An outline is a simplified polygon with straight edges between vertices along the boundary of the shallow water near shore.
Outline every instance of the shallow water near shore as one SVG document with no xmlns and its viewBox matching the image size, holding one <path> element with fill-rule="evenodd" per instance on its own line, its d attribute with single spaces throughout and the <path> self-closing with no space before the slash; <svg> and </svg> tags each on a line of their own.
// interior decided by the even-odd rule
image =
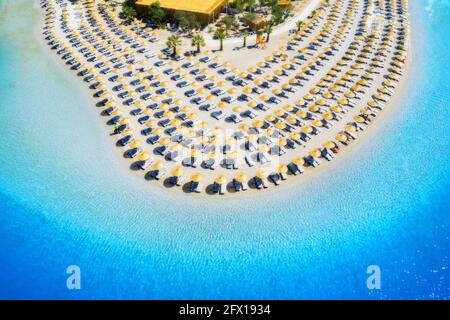
<svg viewBox="0 0 450 320">
<path fill-rule="evenodd" d="M 450 298 L 449 262 L 450 242 L 449 202 L 450 196 L 450 132 L 446 114 L 450 99 L 450 68 L 447 54 L 450 50 L 450 7 L 449 1 L 411 1 L 412 42 L 421 48 L 413 53 L 413 67 L 403 95 L 388 117 L 381 117 L 368 129 L 372 133 L 351 147 L 351 155 L 302 182 L 302 177 L 288 189 L 241 198 L 193 197 L 157 187 L 132 174 L 119 158 L 108 136 L 108 131 L 89 102 L 88 93 L 75 78 L 60 66 L 51 52 L 37 41 L 33 30 L 39 22 L 39 11 L 26 0 L 0 2 L 0 298 L 136 298 L 165 299 L 252 298 L 256 299 L 335 298 L 379 299 Z M 66 290 L 66 267 L 72 264 L 80 265 L 82 275 L 82 291 Z M 368 290 L 366 286 L 366 267 L 373 264 L 379 265 L 382 273 L 382 290 Z"/>
</svg>

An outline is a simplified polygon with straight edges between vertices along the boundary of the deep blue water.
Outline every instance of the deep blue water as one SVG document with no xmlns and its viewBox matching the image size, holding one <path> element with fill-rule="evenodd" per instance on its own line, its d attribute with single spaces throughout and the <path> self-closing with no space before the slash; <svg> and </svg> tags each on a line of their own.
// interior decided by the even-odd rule
<svg viewBox="0 0 450 320">
<path fill-rule="evenodd" d="M 9 1 L 0 2 L 0 298 L 266 298 L 363 298 L 383 299 L 449 298 L 450 206 L 450 134 L 448 118 L 450 78 L 450 1 L 410 1 L 412 9 L 413 67 L 404 93 L 393 110 L 380 117 L 363 140 L 353 145 L 341 161 L 290 188 L 284 188 L 272 196 L 267 194 L 223 201 L 215 198 L 193 198 L 160 189 L 131 174 L 115 151 L 99 118 L 90 105 L 85 91 L 78 89 L 78 80 L 66 74 L 47 49 L 36 42 L 33 32 L 40 13 L 27 0 Z M 81 267 L 83 288 L 77 292 L 66 289 L 66 267 L 72 263 Z M 366 267 L 373 264 L 381 266 L 382 290 L 368 290 L 366 286 Z"/>
</svg>

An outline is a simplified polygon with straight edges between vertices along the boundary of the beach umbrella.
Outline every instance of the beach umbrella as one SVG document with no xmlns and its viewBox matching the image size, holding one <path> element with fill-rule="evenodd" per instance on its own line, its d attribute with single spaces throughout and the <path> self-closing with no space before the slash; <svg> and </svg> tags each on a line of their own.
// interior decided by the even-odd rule
<svg viewBox="0 0 450 320">
<path fill-rule="evenodd" d="M 312 94 L 308 93 L 304 95 L 303 98 L 305 100 L 313 100 L 313 98 Z"/>
<path fill-rule="evenodd" d="M 125 125 L 129 123 L 129 119 L 128 118 L 124 118 L 120 120 L 119 123 L 121 125 Z"/>
<path fill-rule="evenodd" d="M 309 92 L 311 94 L 317 94 L 321 91 L 316 87 L 313 87 Z"/>
<path fill-rule="evenodd" d="M 227 182 L 227 178 L 222 174 L 220 175 L 219 175 L 215 178 L 214 182 L 217 184 L 221 185 L 226 183 Z"/>
<path fill-rule="evenodd" d="M 179 166 L 175 167 L 174 167 L 171 172 L 172 176 L 177 177 L 179 177 L 183 175 L 183 168 Z"/>
<path fill-rule="evenodd" d="M 357 130 L 355 126 L 351 124 L 346 124 L 344 127 L 346 131 L 352 132 L 356 132 L 356 130 Z"/>
<path fill-rule="evenodd" d="M 164 166 L 163 162 L 161 161 L 157 161 L 152 164 L 152 169 L 157 170 L 161 170 Z"/>
<path fill-rule="evenodd" d="M 323 125 L 323 124 L 322 120 L 316 119 L 318 120 L 314 120 L 313 122 L 313 125 L 316 127 L 322 127 Z"/>
<path fill-rule="evenodd" d="M 199 173 L 195 173 L 193 174 L 192 174 L 190 179 L 192 179 L 190 180 L 197 183 L 200 182 L 203 178 L 203 176 Z"/>
<path fill-rule="evenodd" d="M 174 97 L 176 95 L 176 91 L 175 90 L 171 90 L 167 92 L 167 96 L 172 97 Z"/>
<path fill-rule="evenodd" d="M 301 157 L 294 157 L 296 158 L 292 159 L 292 163 L 293 163 L 298 166 L 300 166 L 304 165 L 305 162 L 303 158 Z"/>
<path fill-rule="evenodd" d="M 240 124 L 238 128 L 243 132 L 247 132 L 249 130 L 249 126 L 247 124 L 243 123 L 244 124 Z"/>
<path fill-rule="evenodd" d="M 163 131 L 163 129 L 159 127 L 154 129 L 153 129 L 152 133 L 155 135 L 160 135 Z"/>
<path fill-rule="evenodd" d="M 297 117 L 304 119 L 307 117 L 307 112 L 304 110 L 299 110 L 296 114 Z"/>
<path fill-rule="evenodd" d="M 309 134 L 313 132 L 313 128 L 311 126 L 307 125 L 303 126 L 301 129 L 304 133 Z"/>
<path fill-rule="evenodd" d="M 254 127 L 258 129 L 262 127 L 263 127 L 264 123 L 262 120 L 256 119 L 252 121 L 253 128 Z"/>
<path fill-rule="evenodd" d="M 324 112 L 326 113 L 322 114 L 322 117 L 327 120 L 333 120 L 334 118 L 334 116 L 332 112 Z"/>
<path fill-rule="evenodd" d="M 287 174 L 288 170 L 288 167 L 286 165 L 280 164 L 282 165 L 279 165 L 277 169 L 278 173 L 283 174 Z"/>
<path fill-rule="evenodd" d="M 150 157 L 150 155 L 146 152 L 140 152 L 137 157 L 138 160 L 141 161 L 145 161 L 149 159 Z"/>
<path fill-rule="evenodd" d="M 263 180 L 267 179 L 268 175 L 266 171 L 262 169 L 258 169 L 256 173 L 256 177 L 258 177 L 258 178 Z"/>
<path fill-rule="evenodd" d="M 225 108 L 228 104 L 228 103 L 224 101 L 221 101 L 216 105 L 220 108 Z"/>
<path fill-rule="evenodd" d="M 148 127 L 151 128 L 155 126 L 156 126 L 156 120 L 153 119 L 148 121 L 144 124 Z"/>
<path fill-rule="evenodd" d="M 319 107 L 315 104 L 311 104 L 308 108 L 309 111 L 312 112 L 317 112 L 319 111 Z"/>
<path fill-rule="evenodd" d="M 242 111 L 243 110 L 241 106 L 235 106 L 232 110 L 234 111 L 232 112 L 241 113 Z"/>
<path fill-rule="evenodd" d="M 266 120 L 270 122 L 274 122 L 276 120 L 275 116 L 268 114 L 270 115 L 266 115 L 265 117 L 265 121 Z"/>
<path fill-rule="evenodd" d="M 333 97 L 333 95 L 328 91 L 327 91 L 323 93 L 322 96 L 323 98 L 328 99 L 332 99 Z"/>
<path fill-rule="evenodd" d="M 346 142 L 348 139 L 346 135 L 341 133 L 340 133 L 336 135 L 336 140 L 340 141 L 341 142 Z"/>
<path fill-rule="evenodd" d="M 183 104 L 183 100 L 181 99 L 177 99 L 172 103 L 177 106 L 178 106 L 182 104 Z"/>
<path fill-rule="evenodd" d="M 280 121 L 276 122 L 278 123 L 275 123 L 274 127 L 278 129 L 282 130 L 286 128 L 286 124 L 284 122 Z"/>
<path fill-rule="evenodd" d="M 335 147 L 336 146 L 334 142 L 332 141 L 328 141 L 326 142 L 322 145 L 326 148 L 331 149 Z"/>
<path fill-rule="evenodd" d="M 334 112 L 342 112 L 343 110 L 343 108 L 337 105 L 333 105 L 335 106 L 330 107 L 330 110 Z"/>
<path fill-rule="evenodd" d="M 245 87 L 243 90 L 243 92 L 247 94 L 251 94 L 252 92 L 252 88 L 248 87 Z"/>
<path fill-rule="evenodd" d="M 170 147 L 171 152 L 172 151 L 177 151 L 181 150 L 182 146 L 181 144 L 177 143 L 173 145 Z"/>
<path fill-rule="evenodd" d="M 283 138 L 279 138 L 278 140 L 277 138 L 277 145 L 281 147 L 283 147 L 287 145 L 287 140 Z"/>
<path fill-rule="evenodd" d="M 344 95 L 346 98 L 352 99 L 356 97 L 355 93 L 351 91 L 346 92 Z"/>
<path fill-rule="evenodd" d="M 366 121 L 364 117 L 360 116 L 356 116 L 353 118 L 356 122 L 360 123 L 364 123 Z"/>
<path fill-rule="evenodd" d="M 190 107 L 186 105 L 187 106 L 183 106 L 180 111 L 184 113 L 190 112 L 191 110 L 191 108 Z"/>
<path fill-rule="evenodd" d="M 140 146 L 141 146 L 141 145 L 140 141 L 136 140 L 134 140 L 130 143 L 130 147 L 132 148 L 136 148 Z"/>
<path fill-rule="evenodd" d="M 320 150 L 316 148 L 317 149 L 312 149 L 309 154 L 313 157 L 318 158 L 321 156 L 321 152 Z"/>
<path fill-rule="evenodd" d="M 299 140 L 300 138 L 300 134 L 296 132 L 291 132 L 289 136 L 290 139 L 295 140 Z"/>
<path fill-rule="evenodd" d="M 283 72 L 280 70 L 275 70 L 274 73 L 275 75 L 279 76 L 283 75 Z"/>
<path fill-rule="evenodd" d="M 187 116 L 187 118 L 190 120 L 194 120 L 198 118 L 196 117 L 198 117 L 196 113 L 189 113 Z"/>
<path fill-rule="evenodd" d="M 159 139 L 159 144 L 162 146 L 168 145 L 170 142 L 171 141 L 169 137 L 166 137 L 162 138 L 160 141 Z"/>
<path fill-rule="evenodd" d="M 208 127 L 208 123 L 205 121 L 201 121 L 198 125 L 199 128 L 202 129 L 206 129 Z"/>
<path fill-rule="evenodd" d="M 247 182 L 248 178 L 246 174 L 242 172 L 238 173 L 235 177 L 235 180 L 239 182 L 239 183 L 243 183 Z"/>
<path fill-rule="evenodd" d="M 368 109 L 370 108 L 365 107 L 361 109 L 360 108 L 360 112 L 365 115 L 371 115 L 373 114 L 372 110 Z"/>
</svg>

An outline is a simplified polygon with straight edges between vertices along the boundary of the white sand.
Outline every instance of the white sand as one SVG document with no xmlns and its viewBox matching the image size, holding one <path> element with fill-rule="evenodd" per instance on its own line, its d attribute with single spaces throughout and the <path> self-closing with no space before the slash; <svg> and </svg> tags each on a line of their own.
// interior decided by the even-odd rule
<svg viewBox="0 0 450 320">
<path fill-rule="evenodd" d="M 246 70 L 248 66 L 253 65 L 255 61 L 260 61 L 272 51 L 276 49 L 280 44 L 287 41 L 288 37 L 287 32 L 282 33 L 275 37 L 272 34 L 272 39 L 269 48 L 265 50 L 257 49 L 245 49 L 238 51 L 233 51 L 231 47 L 227 48 L 222 52 L 215 53 L 228 61 L 242 70 Z M 314 147 L 320 146 L 324 141 L 333 140 L 335 135 L 342 130 L 342 125 L 337 124 L 328 130 L 324 130 L 320 135 L 312 136 L 311 140 L 299 147 L 293 150 L 287 150 L 287 154 L 282 157 L 282 159 L 290 159 L 301 154 L 305 155 Z M 298 90 L 294 97 L 288 99 L 284 99 L 280 107 L 288 104 L 292 105 L 294 101 L 303 96 L 311 87 L 311 85 L 316 83 L 328 72 L 329 68 L 322 68 L 313 78 L 308 81 L 306 85 Z M 185 175 L 187 179 L 192 172 L 201 172 L 205 177 L 205 182 L 212 181 L 219 172 L 224 174 L 231 180 L 238 170 L 230 170 L 226 171 L 217 169 L 211 173 L 211 177 L 209 177 L 208 171 L 198 168 L 197 169 L 185 168 Z M 313 172 L 318 172 L 326 169 L 330 166 L 324 158 L 321 165 L 313 170 L 308 168 L 301 178 L 295 179 L 289 177 L 288 180 L 282 183 L 278 190 L 284 189 L 294 182 L 298 182 L 299 180 L 306 181 L 305 177 L 311 177 Z M 362 103 L 349 111 L 339 123 L 345 123 L 351 120 L 354 116 L 358 114 L 360 109 L 376 90 L 369 90 L 361 99 Z M 351 36 L 348 36 L 346 40 L 341 44 L 340 50 L 331 60 L 326 63 L 330 66 L 334 65 L 340 58 L 345 51 L 352 40 Z M 349 151 L 353 148 L 345 148 L 343 152 L 346 156 L 339 154 L 333 162 L 333 166 L 341 161 L 347 156 L 351 156 Z M 138 124 L 133 117 L 129 117 L 131 121 L 130 126 L 137 133 L 143 128 Z M 250 178 L 255 171 L 255 168 L 249 168 L 242 162 L 240 166 L 243 171 L 247 172 Z M 381 76 L 377 76 L 374 82 L 373 89 L 379 87 L 383 79 Z M 197 112 L 198 115 L 209 122 L 213 121 L 207 113 Z M 157 44 L 154 52 L 157 52 L 164 47 L 165 40 L 161 40 Z M 236 125 L 220 123 L 221 127 L 233 129 Z M 184 98 L 183 93 L 186 89 L 181 90 L 177 89 L 177 97 Z M 125 149 L 116 148 L 119 156 L 121 158 Z M 113 86 L 108 81 L 104 81 L 110 91 Z M 355 29 L 355 24 L 350 28 L 349 35 L 353 34 Z M 277 107 L 273 107 L 267 112 L 260 116 L 273 112 Z M 393 99 L 388 106 L 386 103 L 386 109 L 392 109 Z M 367 136 L 367 129 L 363 134 L 357 133 L 358 137 Z M 123 159 L 125 165 L 130 166 L 130 160 Z M 316 33 L 313 33 L 307 40 L 313 38 Z M 153 156 L 156 160 L 160 160 L 158 156 Z M 250 188 L 248 194 L 254 193 Z M 407 72 L 407 67 L 406 65 L 403 72 Z M 175 191 L 182 188 L 171 188 Z M 62 62 L 61 67 L 67 68 Z M 117 138 L 113 138 L 114 145 Z M 286 160 L 280 161 L 286 164 Z M 269 188 L 272 192 L 275 188 Z M 93 104 L 97 101 L 92 99 Z M 249 60 L 253 64 L 248 64 Z M 355 19 L 357 22 L 358 14 Z M 389 61 L 390 55 L 386 61 Z M 161 71 L 167 68 L 163 67 Z M 86 86 L 83 82 L 82 86 Z"/>
</svg>

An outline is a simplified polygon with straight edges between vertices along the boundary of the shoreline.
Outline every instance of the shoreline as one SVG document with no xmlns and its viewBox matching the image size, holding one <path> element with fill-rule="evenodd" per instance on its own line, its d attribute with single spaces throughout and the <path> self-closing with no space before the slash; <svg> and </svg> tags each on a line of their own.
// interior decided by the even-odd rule
<svg viewBox="0 0 450 320">
<path fill-rule="evenodd" d="M 398 108 L 399 101 L 405 98 L 405 89 L 411 80 L 410 78 L 412 63 L 412 51 L 418 50 L 411 45 L 412 40 L 411 29 L 408 38 L 408 47 L 406 64 L 403 69 L 403 73 L 396 87 L 395 92 L 385 105 L 385 109 L 380 112 L 365 132 L 359 133 L 356 140 L 351 142 L 345 149 L 334 158 L 331 165 L 326 161 L 322 161 L 322 164 L 315 168 L 306 168 L 305 172 L 299 177 L 294 177 L 290 176 L 284 182 L 277 186 L 270 184 L 270 187 L 266 189 L 254 189 L 250 188 L 245 192 L 226 192 L 223 196 L 227 199 L 254 197 L 257 193 L 264 197 L 267 192 L 277 193 L 290 187 L 294 184 L 306 184 L 317 174 L 321 174 L 342 163 L 347 157 L 354 156 L 360 141 L 364 142 L 374 134 L 373 123 L 377 126 L 384 122 L 391 112 L 393 108 Z M 55 58 L 59 60 L 57 68 L 62 68 L 65 75 L 71 73 L 79 87 L 75 90 L 84 90 L 83 94 L 90 103 L 89 108 L 95 107 L 95 112 L 102 120 L 106 119 L 101 114 L 101 109 L 94 106 L 98 103 L 92 95 L 90 90 L 86 90 L 85 83 L 72 71 L 67 69 L 63 62 L 55 52 L 50 51 L 41 34 L 44 23 L 44 16 L 36 3 L 37 10 L 40 12 L 40 18 L 35 30 L 36 40 L 42 45 L 41 49 L 53 55 L 52 62 Z M 107 129 L 111 126 L 105 126 L 105 122 L 101 121 L 103 127 L 102 131 L 111 136 L 107 140 L 111 141 L 116 150 L 113 153 L 121 158 L 118 163 L 121 167 L 125 166 L 125 170 L 128 174 L 131 171 L 136 180 L 147 188 L 155 186 L 156 190 L 164 190 L 169 191 L 169 188 L 163 186 L 162 183 L 156 183 L 143 179 L 143 175 L 141 171 L 130 170 L 130 164 L 129 160 L 123 156 L 124 150 L 115 146 L 116 140 Z M 211 196 L 205 192 L 197 193 L 192 193 L 184 192 L 181 187 L 175 187 L 170 189 L 178 194 L 188 195 L 195 198 L 201 199 L 205 196 Z M 350 148 L 348 147 L 356 143 L 354 147 Z M 342 156 L 342 152 L 349 155 Z M 414 25 L 413 24 L 409 18 L 410 25 Z M 411 5 L 409 5 L 409 10 L 411 9 Z"/>
</svg>

